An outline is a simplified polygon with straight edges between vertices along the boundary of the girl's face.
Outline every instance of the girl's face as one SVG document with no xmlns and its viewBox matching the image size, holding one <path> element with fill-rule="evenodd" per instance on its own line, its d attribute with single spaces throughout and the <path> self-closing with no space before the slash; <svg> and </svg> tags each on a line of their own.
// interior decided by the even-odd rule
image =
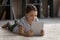
<svg viewBox="0 0 60 40">
<path fill-rule="evenodd" d="M 37 16 L 37 11 L 32 11 L 34 10 L 30 11 L 27 15 L 26 13 L 27 20 L 29 20 L 31 22 L 35 20 Z"/>
</svg>

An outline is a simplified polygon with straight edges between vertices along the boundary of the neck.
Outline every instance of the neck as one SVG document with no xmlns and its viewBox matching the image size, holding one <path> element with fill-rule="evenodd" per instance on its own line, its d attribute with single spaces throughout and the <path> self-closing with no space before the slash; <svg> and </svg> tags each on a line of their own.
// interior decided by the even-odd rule
<svg viewBox="0 0 60 40">
<path fill-rule="evenodd" d="M 28 24 L 31 25 L 33 23 L 31 21 L 27 20 Z"/>
<path fill-rule="evenodd" d="M 31 21 L 27 19 L 26 19 L 29 25 L 33 24 L 32 23 L 32 21 Z"/>
</svg>

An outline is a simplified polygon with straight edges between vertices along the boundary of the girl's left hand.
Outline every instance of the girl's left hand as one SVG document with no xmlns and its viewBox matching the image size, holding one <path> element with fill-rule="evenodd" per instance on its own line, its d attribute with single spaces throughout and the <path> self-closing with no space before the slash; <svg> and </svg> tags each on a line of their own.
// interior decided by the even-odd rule
<svg viewBox="0 0 60 40">
<path fill-rule="evenodd" d="M 33 36 L 34 34 L 33 30 L 30 29 L 27 34 L 29 36 Z"/>
<path fill-rule="evenodd" d="M 40 35 L 40 36 L 44 36 L 44 30 L 41 30 Z"/>
</svg>

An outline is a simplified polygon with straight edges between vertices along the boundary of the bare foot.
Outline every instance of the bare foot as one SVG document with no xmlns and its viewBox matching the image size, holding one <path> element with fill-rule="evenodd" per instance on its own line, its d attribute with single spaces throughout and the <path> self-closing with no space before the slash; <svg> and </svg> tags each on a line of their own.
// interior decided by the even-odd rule
<svg viewBox="0 0 60 40">
<path fill-rule="evenodd" d="M 7 28 L 7 26 L 9 23 L 8 21 L 8 23 L 3 25 L 2 28 Z"/>
</svg>

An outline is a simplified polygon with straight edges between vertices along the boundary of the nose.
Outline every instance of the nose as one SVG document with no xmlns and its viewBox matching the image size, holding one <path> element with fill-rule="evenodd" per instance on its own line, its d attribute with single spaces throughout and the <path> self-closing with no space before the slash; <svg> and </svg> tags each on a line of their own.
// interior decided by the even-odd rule
<svg viewBox="0 0 60 40">
<path fill-rule="evenodd" d="M 36 17 L 34 15 L 33 19 L 34 21 Z"/>
</svg>

